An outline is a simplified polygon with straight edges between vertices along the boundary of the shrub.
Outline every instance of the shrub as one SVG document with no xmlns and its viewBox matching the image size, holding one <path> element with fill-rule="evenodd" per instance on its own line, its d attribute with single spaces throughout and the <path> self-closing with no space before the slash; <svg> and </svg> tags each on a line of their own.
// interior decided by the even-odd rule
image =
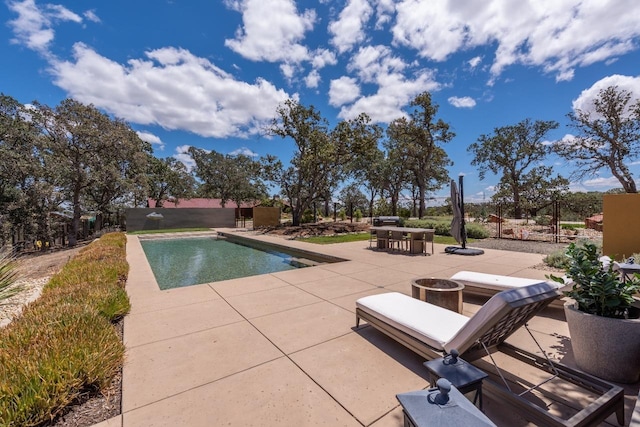
<svg viewBox="0 0 640 427">
<path fill-rule="evenodd" d="M 561 269 L 565 269 L 569 267 L 571 259 L 567 255 L 567 248 L 563 249 L 557 250 L 547 255 L 543 260 L 544 263 L 552 267 Z M 601 244 L 598 242 L 591 241 L 588 239 L 579 239 L 575 242 L 575 246 L 581 248 L 588 244 L 594 245 L 601 252 Z"/>
<path fill-rule="evenodd" d="M 362 219 L 363 215 L 361 210 L 359 209 L 357 209 L 354 213 L 354 217 L 357 222 L 360 222 Z"/>
<path fill-rule="evenodd" d="M 125 316 L 130 307 L 124 287 L 128 270 L 125 255 L 126 236 L 122 233 L 111 233 L 103 236 L 83 250 L 73 259 L 45 286 L 41 298 L 25 308 L 21 315 L 0 332 L 0 425 L 37 425 L 51 420 L 76 398 L 88 391 L 97 391 L 109 384 L 122 365 L 125 349 L 111 322 Z"/>
<path fill-rule="evenodd" d="M 473 223 L 469 223 L 471 224 L 466 224 L 466 233 L 468 238 L 479 239 L 485 239 L 490 236 L 489 232 L 486 228 L 479 224 Z"/>
</svg>

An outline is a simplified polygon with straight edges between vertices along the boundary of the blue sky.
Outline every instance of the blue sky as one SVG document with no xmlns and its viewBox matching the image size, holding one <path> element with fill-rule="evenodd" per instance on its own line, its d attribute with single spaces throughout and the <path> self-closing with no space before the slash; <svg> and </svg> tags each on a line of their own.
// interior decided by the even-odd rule
<svg viewBox="0 0 640 427">
<path fill-rule="evenodd" d="M 452 178 L 464 173 L 466 201 L 489 199 L 499 178 L 489 175 L 481 182 L 466 147 L 497 127 L 515 124 L 526 118 L 558 121 L 561 127 L 549 135 L 549 142 L 572 138 L 566 115 L 575 107 L 586 109 L 599 89 L 615 84 L 640 96 L 640 3 L 636 0 L 486 0 L 321 0 L 314 2 L 285 0 L 157 1 L 55 2 L 9 0 L 0 5 L 3 23 L 0 27 L 0 91 L 26 104 L 35 100 L 53 107 L 69 96 L 127 120 L 142 138 L 152 143 L 157 157 L 175 156 L 188 162 L 185 152 L 190 145 L 226 153 L 240 152 L 261 156 L 272 153 L 287 163 L 292 151 L 292 143 L 264 136 L 265 125 L 274 115 L 276 106 L 289 98 L 314 106 L 333 124 L 365 112 L 383 126 L 406 113 L 409 102 L 420 92 L 429 91 L 440 108 L 438 117 L 449 123 L 458 136 L 444 147 L 454 164 L 449 170 Z M 604 169 L 592 178 L 571 184 L 572 190 L 605 190 L 620 186 Z M 571 165 L 550 156 L 548 163 L 567 177 Z M 446 198 L 449 190 L 444 187 L 435 197 Z M 640 175 L 640 163 L 631 167 L 636 178 Z"/>
</svg>

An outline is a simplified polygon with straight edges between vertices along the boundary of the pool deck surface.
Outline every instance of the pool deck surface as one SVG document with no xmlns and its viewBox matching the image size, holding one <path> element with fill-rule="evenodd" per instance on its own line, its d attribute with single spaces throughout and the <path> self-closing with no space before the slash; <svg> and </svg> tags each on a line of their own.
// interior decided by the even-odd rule
<svg viewBox="0 0 640 427">
<path fill-rule="evenodd" d="M 122 415 L 96 425 L 103 427 L 160 426 L 344 426 L 399 427 L 403 425 L 402 410 L 395 396 L 399 393 L 429 388 L 428 374 L 422 365 L 424 359 L 369 326 L 355 328 L 355 300 L 364 296 L 393 291 L 411 294 L 410 280 L 417 277 L 449 277 L 462 270 L 539 279 L 551 272 L 533 268 L 542 262 L 543 255 L 491 250 L 479 256 L 446 255 L 443 245 L 435 245 L 435 254 L 430 256 L 400 254 L 369 249 L 369 242 L 318 245 L 268 236 L 252 236 L 257 239 L 344 258 L 349 261 L 226 281 L 160 291 L 136 235 L 127 237 L 127 259 L 130 265 L 127 289 L 133 307 L 124 324 L 124 340 L 127 350 L 122 386 Z M 549 308 L 530 322 L 530 330 L 553 359 L 574 367 L 567 325 L 561 308 Z M 485 395 L 484 407 L 486 415 L 498 426 L 534 426 L 505 403 Z M 640 384 L 625 385 L 625 417 L 628 425 Z M 533 340 L 521 329 L 507 341 L 530 351 L 535 351 Z M 520 377 L 537 376 L 535 370 L 512 365 L 508 359 L 502 367 Z M 465 296 L 465 314 L 471 316 L 484 301 Z M 612 415 L 603 425 L 618 425 Z M 549 402 L 549 411 L 563 411 Z"/>
</svg>

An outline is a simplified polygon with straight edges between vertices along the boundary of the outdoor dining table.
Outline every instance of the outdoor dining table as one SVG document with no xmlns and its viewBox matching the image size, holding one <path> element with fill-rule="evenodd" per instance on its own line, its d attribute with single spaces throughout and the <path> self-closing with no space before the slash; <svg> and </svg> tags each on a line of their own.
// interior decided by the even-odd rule
<svg viewBox="0 0 640 427">
<path fill-rule="evenodd" d="M 401 230 L 404 235 L 409 235 L 409 252 L 413 254 L 418 254 L 423 252 L 425 243 L 423 237 L 424 233 L 429 232 L 434 232 L 436 231 L 433 229 L 405 227 L 387 226 L 374 226 L 369 229 L 372 231 L 386 231 L 388 232 Z M 388 249 L 388 239 L 382 240 L 377 237 L 377 248 L 382 249 Z"/>
</svg>

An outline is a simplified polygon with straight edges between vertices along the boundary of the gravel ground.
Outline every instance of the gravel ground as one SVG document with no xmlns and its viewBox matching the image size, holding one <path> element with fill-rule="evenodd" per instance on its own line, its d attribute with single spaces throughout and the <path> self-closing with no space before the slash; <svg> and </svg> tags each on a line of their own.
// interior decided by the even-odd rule
<svg viewBox="0 0 640 427">
<path fill-rule="evenodd" d="M 544 254 L 549 254 L 556 251 L 565 249 L 568 245 L 563 243 L 559 244 L 547 242 L 524 240 L 500 239 L 483 239 L 485 240 L 476 241 L 467 245 L 470 247 L 475 247 L 479 248 L 503 250 L 520 252 Z"/>
</svg>

